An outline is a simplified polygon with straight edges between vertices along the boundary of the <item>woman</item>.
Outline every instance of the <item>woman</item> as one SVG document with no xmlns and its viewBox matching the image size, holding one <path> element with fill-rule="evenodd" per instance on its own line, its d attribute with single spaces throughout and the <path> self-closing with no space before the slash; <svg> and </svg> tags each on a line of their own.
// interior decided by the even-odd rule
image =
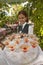
<svg viewBox="0 0 43 65">
<path fill-rule="evenodd" d="M 22 33 L 24 33 L 28 34 L 28 30 L 29 26 L 28 21 L 28 13 L 27 15 L 26 11 L 21 10 L 18 14 L 18 23 L 19 23 L 17 27 L 17 32 Z"/>
</svg>

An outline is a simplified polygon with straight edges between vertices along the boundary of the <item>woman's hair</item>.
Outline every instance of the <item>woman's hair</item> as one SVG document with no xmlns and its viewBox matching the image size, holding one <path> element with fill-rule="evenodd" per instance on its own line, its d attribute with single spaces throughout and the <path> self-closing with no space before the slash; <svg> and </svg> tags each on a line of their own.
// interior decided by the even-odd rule
<svg viewBox="0 0 43 65">
<path fill-rule="evenodd" d="M 28 15 L 26 11 L 22 10 L 20 11 L 19 11 L 18 15 L 22 14 L 26 17 L 27 17 L 26 23 L 27 21 L 28 23 Z"/>
</svg>

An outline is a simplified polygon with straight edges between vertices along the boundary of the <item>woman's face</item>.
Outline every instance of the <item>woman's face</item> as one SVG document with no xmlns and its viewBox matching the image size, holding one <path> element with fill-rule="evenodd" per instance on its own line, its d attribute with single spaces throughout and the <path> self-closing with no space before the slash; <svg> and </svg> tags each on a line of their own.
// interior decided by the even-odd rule
<svg viewBox="0 0 43 65">
<path fill-rule="evenodd" d="M 18 20 L 20 23 L 20 24 L 24 24 L 26 22 L 27 18 L 27 17 L 24 16 L 26 15 L 20 14 L 19 13 Z"/>
</svg>

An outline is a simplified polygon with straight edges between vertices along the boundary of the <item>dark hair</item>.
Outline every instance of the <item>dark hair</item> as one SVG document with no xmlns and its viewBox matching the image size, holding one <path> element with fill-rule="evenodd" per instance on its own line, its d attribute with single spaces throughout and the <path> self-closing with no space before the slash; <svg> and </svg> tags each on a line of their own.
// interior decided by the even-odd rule
<svg viewBox="0 0 43 65">
<path fill-rule="evenodd" d="M 22 10 L 20 11 L 19 11 L 18 15 L 22 14 L 26 17 L 27 17 L 26 23 L 27 21 L 28 23 L 28 15 L 26 11 Z"/>
</svg>

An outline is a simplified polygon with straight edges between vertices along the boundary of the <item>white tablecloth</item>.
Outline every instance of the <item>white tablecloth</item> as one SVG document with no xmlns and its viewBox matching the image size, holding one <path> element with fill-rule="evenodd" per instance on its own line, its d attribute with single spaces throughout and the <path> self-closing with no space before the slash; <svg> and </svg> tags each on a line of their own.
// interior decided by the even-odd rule
<svg viewBox="0 0 43 65">
<path fill-rule="evenodd" d="M 14 65 L 18 65 L 17 61 L 16 64 L 13 63 L 13 64 L 10 62 L 8 62 L 6 58 L 7 58 L 4 54 L 4 52 L 0 50 L 0 65 Z M 29 64 L 26 65 L 40 65 L 40 63 L 43 63 L 43 52 L 39 46 L 40 52 L 40 53 L 37 59 L 33 62 Z"/>
<path fill-rule="evenodd" d="M 37 59 L 31 64 L 30 65 L 41 65 L 41 64 L 43 65 L 43 52 L 39 46 L 40 51 L 40 53 Z M 29 64 L 28 65 L 29 65 Z"/>
</svg>

